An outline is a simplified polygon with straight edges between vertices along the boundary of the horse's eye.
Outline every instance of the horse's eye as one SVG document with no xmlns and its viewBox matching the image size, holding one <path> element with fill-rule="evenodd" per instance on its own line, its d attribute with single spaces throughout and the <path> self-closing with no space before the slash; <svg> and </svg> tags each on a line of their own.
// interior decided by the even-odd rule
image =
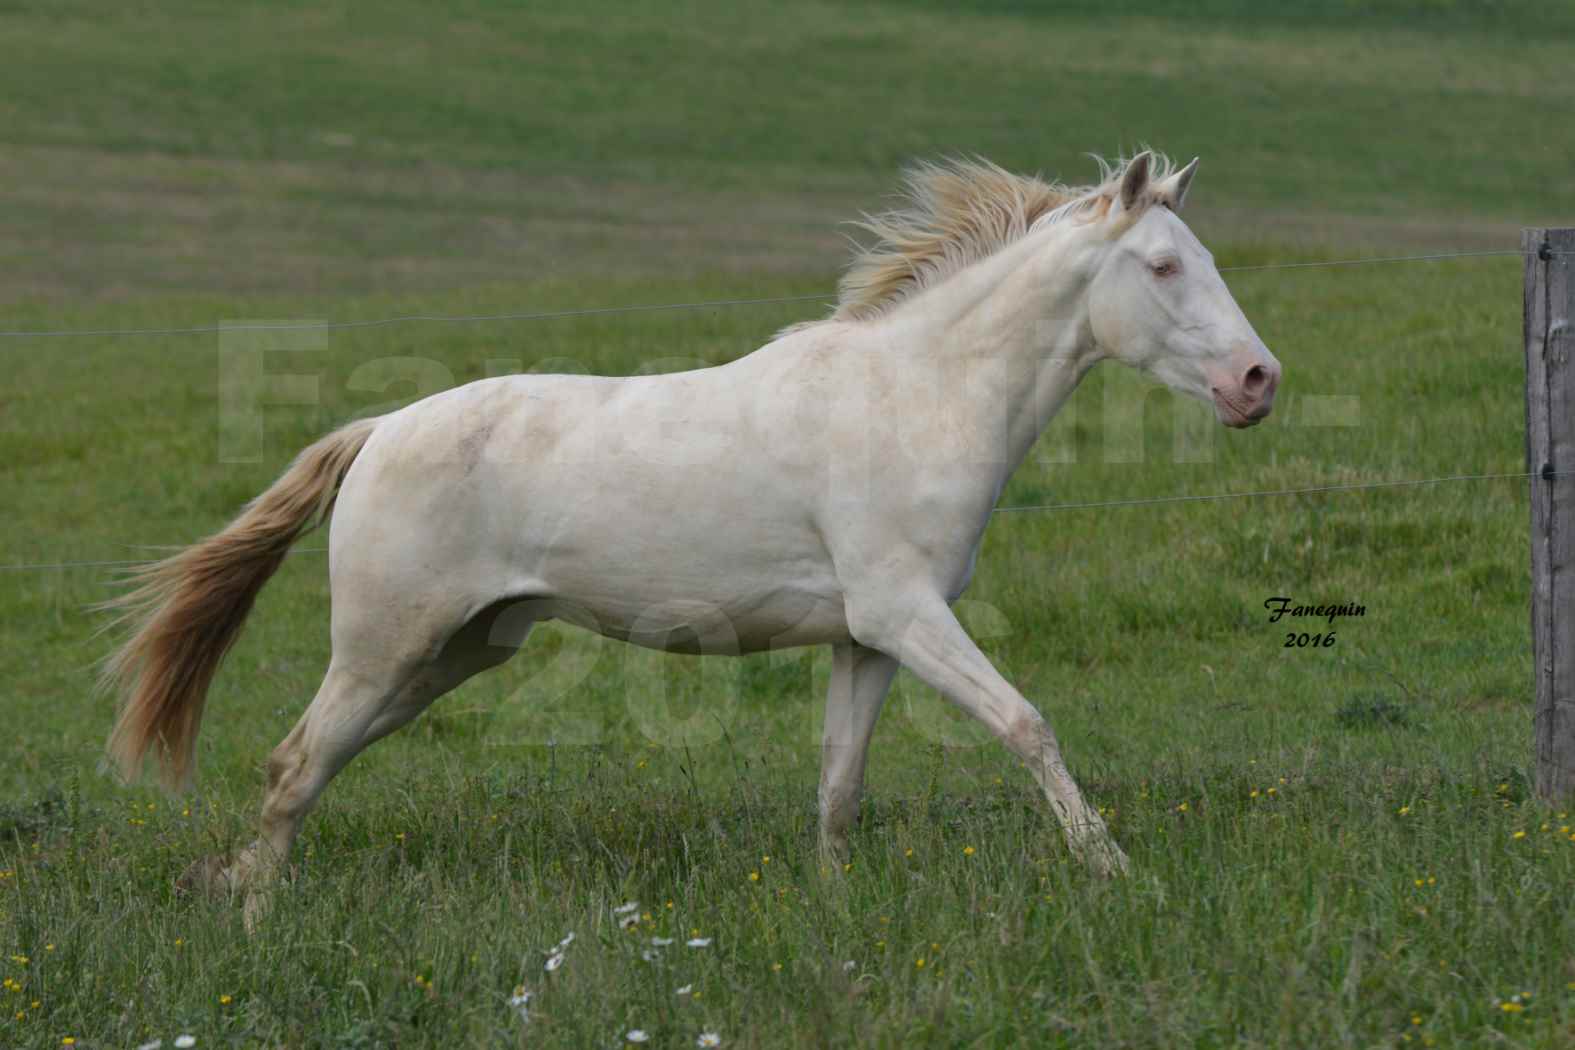
<svg viewBox="0 0 1575 1050">
<path fill-rule="evenodd" d="M 1153 274 L 1158 277 L 1167 277 L 1176 273 L 1178 269 L 1176 262 L 1168 260 L 1163 261 L 1151 264 L 1150 268 Z"/>
</svg>

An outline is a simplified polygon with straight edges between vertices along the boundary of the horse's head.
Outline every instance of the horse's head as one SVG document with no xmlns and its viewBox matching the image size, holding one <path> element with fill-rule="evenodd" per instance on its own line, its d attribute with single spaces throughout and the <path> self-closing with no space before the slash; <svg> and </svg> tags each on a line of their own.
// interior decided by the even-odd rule
<svg viewBox="0 0 1575 1050">
<path fill-rule="evenodd" d="M 1111 193 L 1108 210 L 1099 222 L 1106 232 L 1108 248 L 1095 272 L 1089 292 L 1090 321 L 1096 342 L 1105 354 L 1155 376 L 1171 388 L 1212 404 L 1220 423 L 1237 428 L 1254 425 L 1269 414 L 1281 373 L 1280 365 L 1255 332 L 1221 278 L 1211 255 L 1178 216 L 1198 163 L 1197 159 L 1165 179 L 1151 178 L 1152 156 L 1144 151 L 1125 165 Z"/>
</svg>

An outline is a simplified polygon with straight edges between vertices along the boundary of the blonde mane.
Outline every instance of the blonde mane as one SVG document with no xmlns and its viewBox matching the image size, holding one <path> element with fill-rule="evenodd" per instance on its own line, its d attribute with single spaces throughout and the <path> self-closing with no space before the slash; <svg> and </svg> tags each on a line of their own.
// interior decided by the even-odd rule
<svg viewBox="0 0 1575 1050">
<path fill-rule="evenodd" d="M 1096 157 L 1102 174 L 1099 184 L 1073 187 L 1036 176 L 1015 175 L 983 159 L 955 159 L 921 163 L 905 171 L 903 202 L 897 207 L 852 224 L 874 236 L 874 243 L 859 247 L 839 283 L 839 300 L 828 321 L 865 321 L 881 316 L 893 307 L 1024 236 L 1033 226 L 1073 217 L 1089 220 L 1107 213 L 1129 160 L 1121 157 L 1114 164 Z M 1168 178 L 1174 166 L 1166 156 L 1153 154 L 1150 185 Z"/>
</svg>

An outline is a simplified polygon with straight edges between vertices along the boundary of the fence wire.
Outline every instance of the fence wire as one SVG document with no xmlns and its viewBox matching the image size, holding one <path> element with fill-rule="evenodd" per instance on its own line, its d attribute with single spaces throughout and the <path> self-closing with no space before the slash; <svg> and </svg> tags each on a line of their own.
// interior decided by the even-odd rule
<svg viewBox="0 0 1575 1050">
<path fill-rule="evenodd" d="M 1523 480 L 1535 477 L 1546 479 L 1565 476 L 1574 472 L 1544 471 L 1540 473 L 1520 472 L 1452 475 L 1429 478 L 1341 484 L 1287 489 L 1179 495 L 1090 502 L 1006 505 L 994 508 L 991 514 L 1063 511 L 1202 502 L 1325 494 L 1329 493 L 1427 486 L 1455 482 L 1473 482 L 1503 480 Z M 71 561 L 10 565 L 0 565 L 0 572 L 44 571 L 83 568 L 110 568 L 133 569 L 154 563 L 149 559 L 137 560 L 109 560 Z M 293 548 L 290 555 L 327 553 L 327 547 Z M 155 549 L 180 550 L 178 546 L 160 546 Z"/>
<path fill-rule="evenodd" d="M 545 320 L 682 310 L 832 301 L 833 297 L 825 294 L 803 295 L 537 312 L 472 315 L 403 315 L 385 318 L 334 322 L 293 322 L 131 329 L 63 330 L 0 330 L 0 338 L 106 337 L 214 334 L 241 331 L 294 330 L 334 330 L 382 327 L 410 323 L 471 323 Z M 1543 471 L 1540 475 L 1529 472 L 1461 474 L 1430 478 L 1342 484 L 1288 489 L 1162 496 L 1085 502 L 1007 505 L 994 508 L 992 514 L 1081 510 L 1293 496 L 1426 486 L 1450 483 L 1561 477 L 1573 472 Z M 1244 265 L 1220 268 L 1219 273 L 1342 267 L 1489 257 L 1575 255 L 1571 252 L 1541 250 L 1493 249 L 1348 259 Z M 153 563 L 146 559 L 114 560 L 110 559 L 0 565 L 0 573 L 101 568 L 134 569 Z M 327 547 L 293 548 L 290 555 L 326 553 Z"/>
<path fill-rule="evenodd" d="M 252 331 L 318 331 L 368 329 L 407 324 L 461 324 L 539 321 L 644 313 L 835 301 L 835 295 L 817 293 L 801 295 L 622 306 L 534 312 L 513 312 L 467 315 L 413 314 L 382 318 L 339 321 L 263 322 L 160 328 L 35 330 L 0 330 L 0 339 L 56 338 L 96 338 L 219 334 Z M 1219 268 L 1220 273 L 1342 267 L 1534 254 L 1520 249 L 1492 249 L 1350 259 L 1244 265 Z M 1565 252 L 1542 253 L 1552 255 L 1573 254 Z"/>
</svg>

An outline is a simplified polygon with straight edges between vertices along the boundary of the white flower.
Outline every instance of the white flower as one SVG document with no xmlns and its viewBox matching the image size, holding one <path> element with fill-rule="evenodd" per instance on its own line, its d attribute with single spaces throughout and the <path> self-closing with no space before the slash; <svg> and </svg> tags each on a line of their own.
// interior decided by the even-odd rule
<svg viewBox="0 0 1575 1050">
<path fill-rule="evenodd" d="M 160 1050 L 163 1044 L 161 1038 L 156 1038 L 138 1046 L 136 1050 Z"/>
<path fill-rule="evenodd" d="M 564 956 L 560 951 L 550 956 L 545 962 L 544 969 L 548 972 L 552 972 L 558 969 L 564 963 Z"/>
<path fill-rule="evenodd" d="M 196 1041 L 195 1037 L 189 1034 L 183 1034 L 174 1038 L 173 1045 L 180 1050 L 185 1050 L 196 1045 Z"/>
<path fill-rule="evenodd" d="M 639 1029 L 632 1029 L 627 1032 L 625 1037 L 628 1042 L 633 1043 L 644 1043 L 650 1040 L 649 1034 L 643 1030 Z"/>
<path fill-rule="evenodd" d="M 566 949 L 575 939 L 576 934 L 571 930 L 558 944 L 558 949 Z"/>
<path fill-rule="evenodd" d="M 675 995 L 680 996 L 686 996 L 692 993 L 693 984 L 687 984 L 676 989 L 675 990 Z"/>
<path fill-rule="evenodd" d="M 710 1048 L 719 1047 L 721 1043 L 719 1034 L 715 1032 L 703 1032 L 696 1038 L 696 1046 L 702 1048 Z"/>
<path fill-rule="evenodd" d="M 665 947 L 674 944 L 674 939 L 670 938 L 652 937 L 649 942 L 655 947 Z"/>
<path fill-rule="evenodd" d="M 654 949 L 647 949 L 641 952 L 641 958 L 647 962 L 654 962 L 660 959 L 660 953 Z"/>
<path fill-rule="evenodd" d="M 857 963 L 853 960 L 846 960 L 843 965 L 843 973 L 852 973 L 856 968 Z"/>
<path fill-rule="evenodd" d="M 626 915 L 637 912 L 640 906 L 639 901 L 630 901 L 612 909 L 613 915 Z"/>
<path fill-rule="evenodd" d="M 619 928 L 623 930 L 628 930 L 638 925 L 640 920 L 638 915 L 634 914 L 627 914 L 618 919 Z"/>
<path fill-rule="evenodd" d="M 522 1022 L 529 1022 L 529 1005 L 532 999 L 532 993 L 522 987 L 517 989 L 515 993 L 508 1001 L 509 1006 L 515 1010 Z"/>
<path fill-rule="evenodd" d="M 686 941 L 686 945 L 691 948 L 704 948 L 710 946 L 712 942 L 712 938 L 695 937 Z"/>
</svg>

